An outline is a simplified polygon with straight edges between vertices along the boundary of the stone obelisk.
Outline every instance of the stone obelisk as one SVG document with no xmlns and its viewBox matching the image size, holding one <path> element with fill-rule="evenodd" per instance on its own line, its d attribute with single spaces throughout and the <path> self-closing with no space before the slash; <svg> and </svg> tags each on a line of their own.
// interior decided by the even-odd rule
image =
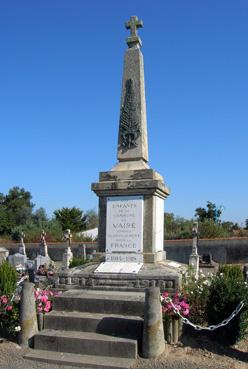
<svg viewBox="0 0 248 369">
<path fill-rule="evenodd" d="M 131 30 L 131 34 L 127 39 L 128 48 L 125 53 L 124 68 L 123 74 L 120 119 L 119 126 L 118 149 L 118 153 L 117 155 L 119 162 L 112 170 L 129 170 L 148 169 L 148 149 L 146 111 L 143 55 L 140 49 L 142 44 L 140 38 L 137 34 L 137 28 L 143 26 L 143 22 L 138 20 L 134 15 L 126 24 L 126 28 Z"/>
<path fill-rule="evenodd" d="M 162 176 L 148 166 L 148 148 L 145 91 L 143 57 L 141 50 L 142 44 L 136 30 L 144 25 L 139 19 L 133 15 L 125 25 L 132 32 L 127 39 L 128 48 L 125 53 L 121 100 L 117 155 L 118 162 L 109 172 L 100 172 L 99 183 L 92 183 L 92 190 L 99 196 L 99 233 L 98 238 L 99 250 L 98 257 L 104 260 L 104 265 L 97 272 L 109 272 L 113 271 L 137 273 L 144 263 L 156 263 L 165 259 L 165 253 L 163 249 L 164 207 L 164 200 L 169 194 L 169 190 L 165 185 Z"/>
</svg>

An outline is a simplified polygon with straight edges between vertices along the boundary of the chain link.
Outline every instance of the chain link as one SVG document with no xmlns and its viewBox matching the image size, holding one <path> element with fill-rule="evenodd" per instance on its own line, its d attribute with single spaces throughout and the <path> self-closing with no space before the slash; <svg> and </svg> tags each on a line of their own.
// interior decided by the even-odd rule
<svg viewBox="0 0 248 369">
<path fill-rule="evenodd" d="M 212 331 L 216 329 L 227 325 L 234 317 L 238 315 L 238 314 L 244 306 L 244 302 L 242 300 L 237 307 L 228 318 L 224 320 L 220 323 L 216 325 L 211 325 L 208 327 L 204 327 L 193 323 L 188 319 L 181 315 L 180 311 L 179 310 L 174 304 L 171 298 L 169 297 L 167 297 L 163 299 L 166 303 L 170 303 L 173 309 L 173 312 L 179 316 L 182 320 L 183 323 L 191 326 L 196 330 L 200 331 L 201 330 L 205 330 Z"/>
</svg>

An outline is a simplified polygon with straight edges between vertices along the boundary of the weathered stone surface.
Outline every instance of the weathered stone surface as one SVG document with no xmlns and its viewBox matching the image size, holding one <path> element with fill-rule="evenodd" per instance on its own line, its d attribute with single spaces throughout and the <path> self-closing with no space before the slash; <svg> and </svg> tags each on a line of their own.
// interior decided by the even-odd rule
<svg viewBox="0 0 248 369">
<path fill-rule="evenodd" d="M 163 178 L 159 173 L 152 169 L 142 169 L 140 170 L 130 170 L 114 171 L 100 172 L 99 175 L 99 181 L 102 182 L 112 181 L 129 180 L 137 180 L 150 179 L 154 180 L 155 179 L 163 181 Z"/>
<path fill-rule="evenodd" d="M 139 339 L 142 335 L 143 319 L 138 316 L 132 316 L 112 314 L 107 315 L 102 313 L 96 313 L 72 311 L 53 311 L 45 316 L 45 324 L 44 328 L 47 329 L 77 331 L 92 332 L 112 335 L 125 338 Z"/>
<path fill-rule="evenodd" d="M 9 255 L 8 260 L 11 265 L 15 267 L 17 267 L 22 266 L 24 270 L 25 269 L 27 262 L 27 256 L 20 253 L 16 253 L 12 255 Z"/>
<path fill-rule="evenodd" d="M 71 353 L 83 353 L 87 355 L 97 355 L 114 357 L 131 358 L 135 359 L 137 356 L 137 341 L 130 339 L 117 337 L 90 332 L 69 331 L 63 330 L 44 330 L 35 335 L 35 348 L 39 350 L 46 350 Z"/>
<path fill-rule="evenodd" d="M 143 291 L 148 287 L 159 287 L 161 291 L 167 290 L 171 293 L 177 291 L 181 284 L 181 271 L 187 267 L 177 263 L 178 266 L 171 266 L 169 261 L 164 261 L 156 264 L 152 263 L 145 263 L 136 275 L 129 274 L 107 273 L 93 273 L 99 264 L 88 265 L 81 267 L 77 267 L 67 271 L 60 271 L 58 282 L 58 287 L 60 286 L 64 288 L 77 288 L 97 290 L 107 290 L 130 291 Z M 77 279 L 77 283 L 71 283 L 71 285 L 65 285 L 69 274 L 75 282 Z"/>
<path fill-rule="evenodd" d="M 129 369 L 134 363 L 134 359 L 123 358 L 100 356 L 95 356 L 78 354 L 66 353 L 60 353 L 52 351 L 42 350 L 35 350 L 30 352 L 25 355 L 25 359 L 41 361 L 47 363 L 47 362 L 60 365 L 74 366 L 82 368 L 107 369 Z"/>
<path fill-rule="evenodd" d="M 20 345 L 24 347 L 33 346 L 33 339 L 34 335 L 38 332 L 37 319 L 36 308 L 35 304 L 34 291 L 34 284 L 28 282 L 24 282 L 21 294 L 20 313 L 20 321 L 21 329 L 19 337 L 19 341 Z"/>
<path fill-rule="evenodd" d="M 127 85 L 128 81 L 132 81 L 134 100 L 132 110 L 135 114 L 135 118 L 133 118 L 138 127 L 138 133 L 135 144 L 130 147 L 123 147 L 123 133 L 121 129 L 122 121 L 120 117 L 118 145 L 118 161 L 143 161 L 144 166 L 149 167 L 144 163 L 148 163 L 148 153 L 147 134 L 146 111 L 145 93 L 144 76 L 143 56 L 139 48 L 131 48 L 126 50 L 125 56 L 123 77 L 122 86 L 121 109 L 123 109 L 127 92 Z M 119 170 L 118 164 L 112 170 Z"/>
<path fill-rule="evenodd" d="M 165 349 L 164 331 L 163 326 L 162 313 L 162 309 L 160 299 L 160 288 L 146 288 L 145 307 L 144 314 L 143 335 L 142 354 L 145 358 L 149 358 L 156 357 L 163 353 Z"/>
<path fill-rule="evenodd" d="M 95 313 L 108 314 L 134 315 L 141 316 L 143 315 L 144 307 L 144 301 L 145 297 L 143 292 L 138 292 L 110 291 L 88 290 L 80 290 L 70 290 L 59 296 L 55 299 L 54 308 L 55 310 L 60 311 L 66 310 L 67 311 L 74 311 Z"/>
</svg>

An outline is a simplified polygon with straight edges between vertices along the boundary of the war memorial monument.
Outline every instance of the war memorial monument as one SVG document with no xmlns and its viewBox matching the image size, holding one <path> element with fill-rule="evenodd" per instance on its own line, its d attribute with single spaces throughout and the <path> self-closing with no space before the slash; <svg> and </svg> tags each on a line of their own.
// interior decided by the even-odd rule
<svg viewBox="0 0 248 369">
<path fill-rule="evenodd" d="M 163 249 L 163 238 L 164 201 L 170 192 L 165 185 L 162 176 L 148 166 L 148 152 L 143 57 L 141 51 L 141 42 L 136 30 L 143 25 L 134 15 L 125 25 L 132 32 L 127 39 L 128 48 L 125 55 L 118 142 L 118 163 L 109 171 L 100 173 L 98 182 L 92 184 L 92 189 L 99 198 L 99 230 L 98 251 L 91 263 L 68 269 L 68 259 L 71 255 L 69 233 L 67 249 L 64 255 L 63 266 L 58 274 L 57 287 L 66 290 L 62 295 L 55 297 L 53 311 L 45 316 L 43 330 L 34 335 L 34 349 L 25 355 L 26 359 L 36 360 L 59 364 L 80 366 L 84 368 L 105 369 L 127 369 L 133 366 L 139 354 L 146 358 L 157 357 L 165 351 L 165 345 L 160 298 L 160 291 L 175 292 L 180 282 L 180 264 L 166 260 L 166 255 Z"/>
<path fill-rule="evenodd" d="M 180 274 L 177 264 L 166 260 L 166 254 L 164 250 L 164 201 L 169 194 L 169 190 L 165 184 L 162 176 L 148 165 L 148 143 L 143 56 L 141 50 L 142 42 L 136 30 L 144 25 L 136 16 L 132 16 L 129 21 L 125 23 L 126 28 L 130 30 L 130 35 L 127 39 L 128 48 L 125 52 L 122 86 L 117 154 L 118 162 L 111 170 L 99 173 L 99 182 L 92 184 L 92 189 L 99 198 L 99 218 L 98 249 L 93 262 L 89 265 L 60 271 L 58 285 L 63 285 L 67 288 L 76 287 L 87 289 L 101 289 L 142 290 L 147 287 L 155 286 L 165 290 L 176 290 L 180 279 Z"/>
</svg>

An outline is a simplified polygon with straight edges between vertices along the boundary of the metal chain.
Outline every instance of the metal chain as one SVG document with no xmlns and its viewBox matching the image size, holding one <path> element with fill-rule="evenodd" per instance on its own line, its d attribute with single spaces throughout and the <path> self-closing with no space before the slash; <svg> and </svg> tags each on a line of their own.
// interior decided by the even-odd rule
<svg viewBox="0 0 248 369">
<path fill-rule="evenodd" d="M 163 299 L 166 303 L 170 303 L 173 309 L 173 312 L 179 316 L 181 317 L 183 323 L 184 323 L 191 326 L 196 330 L 200 331 L 201 330 L 205 330 L 212 331 L 216 329 L 227 325 L 234 317 L 238 315 L 238 314 L 244 306 L 244 302 L 242 300 L 237 307 L 227 319 L 225 319 L 220 323 L 216 325 L 212 325 L 208 327 L 204 327 L 193 323 L 188 319 L 181 315 L 181 314 L 178 308 L 175 306 L 170 297 L 167 297 Z"/>
</svg>

